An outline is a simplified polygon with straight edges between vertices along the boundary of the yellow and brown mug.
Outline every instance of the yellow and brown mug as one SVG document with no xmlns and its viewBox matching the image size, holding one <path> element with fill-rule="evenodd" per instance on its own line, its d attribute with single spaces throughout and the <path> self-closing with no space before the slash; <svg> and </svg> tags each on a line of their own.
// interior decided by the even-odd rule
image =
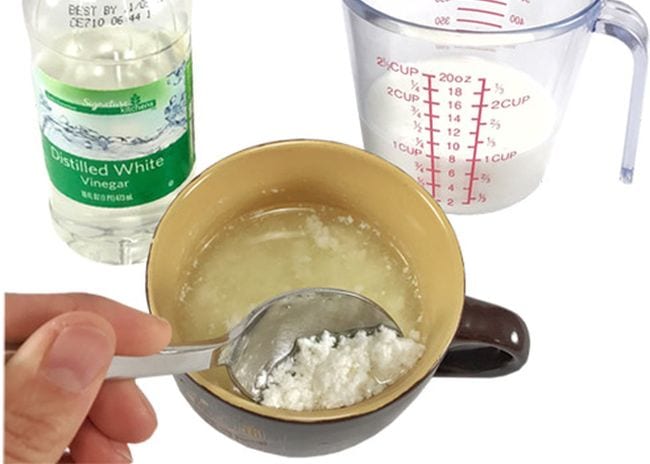
<svg viewBox="0 0 650 464">
<path fill-rule="evenodd" d="M 180 390 L 199 415 L 216 429 L 244 445 L 267 452 L 290 456 L 311 456 L 339 451 L 365 440 L 393 421 L 422 390 L 432 376 L 490 377 L 508 374 L 519 369 L 528 360 L 529 338 L 525 323 L 515 314 L 505 309 L 465 297 L 464 267 L 457 239 L 445 215 L 430 195 L 406 174 L 380 158 L 350 146 L 324 141 L 295 140 L 267 144 L 244 150 L 217 163 L 201 174 L 182 191 L 162 219 L 153 239 L 147 269 L 147 294 L 151 313 L 167 318 L 174 327 L 181 316 L 193 308 L 183 307 L 181 297 L 188 273 L 201 250 L 230 220 L 250 212 L 288 204 L 319 204 L 341 208 L 369 219 L 393 239 L 417 278 L 424 312 L 418 327 L 426 351 L 413 368 L 380 394 L 352 406 L 337 409 L 302 412 L 271 408 L 255 403 L 236 391 L 224 368 L 175 377 Z M 229 316 L 217 313 L 214 318 Z"/>
</svg>

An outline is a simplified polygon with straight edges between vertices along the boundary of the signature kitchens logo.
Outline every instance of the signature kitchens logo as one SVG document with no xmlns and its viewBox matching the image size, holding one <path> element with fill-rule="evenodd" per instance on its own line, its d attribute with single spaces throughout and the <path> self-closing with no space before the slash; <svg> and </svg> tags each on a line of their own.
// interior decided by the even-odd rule
<svg viewBox="0 0 650 464">
<path fill-rule="evenodd" d="M 84 97 L 81 101 L 73 102 L 55 95 L 48 91 L 44 92 L 48 100 L 66 109 L 81 113 L 100 115 L 119 115 L 135 113 L 150 110 L 156 108 L 156 100 L 154 99 L 143 101 L 142 97 L 136 93 L 132 94 L 130 98 L 124 100 L 118 99 L 112 99 L 100 101 L 88 97 Z"/>
<path fill-rule="evenodd" d="M 112 110 L 111 113 L 124 114 L 135 113 L 156 108 L 156 100 L 152 100 L 142 101 L 142 97 L 134 93 L 128 101 L 113 100 L 98 102 L 100 101 L 94 101 L 88 98 L 84 98 L 84 106 L 88 107 L 95 113 L 106 113 L 106 110 Z"/>
</svg>

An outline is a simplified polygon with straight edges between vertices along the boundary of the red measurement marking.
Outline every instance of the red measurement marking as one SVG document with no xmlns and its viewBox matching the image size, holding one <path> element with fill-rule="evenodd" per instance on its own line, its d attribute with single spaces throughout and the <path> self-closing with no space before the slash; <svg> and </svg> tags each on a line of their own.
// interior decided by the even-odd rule
<svg viewBox="0 0 650 464">
<path fill-rule="evenodd" d="M 505 6 L 507 6 L 507 2 L 503 1 L 495 0 L 475 0 L 478 1 L 500 5 Z"/>
<path fill-rule="evenodd" d="M 430 150 L 430 158 L 431 166 L 430 170 L 431 176 L 431 182 L 432 196 L 436 199 L 436 190 L 441 186 L 436 183 L 436 175 L 441 173 L 436 168 L 436 161 L 440 159 L 436 154 L 436 147 L 440 145 L 435 140 L 434 134 L 440 131 L 434 128 L 434 119 L 439 119 L 439 115 L 434 115 L 433 107 L 441 104 L 433 101 L 433 94 L 439 92 L 439 89 L 433 88 L 433 81 L 435 76 L 427 74 L 423 74 L 427 79 L 427 85 L 425 89 L 428 93 L 428 98 L 424 101 L 428 106 L 428 110 L 426 114 L 429 120 L 428 128 L 426 128 L 429 134 L 429 139 L 428 143 Z"/>
<path fill-rule="evenodd" d="M 502 28 L 502 25 L 497 24 L 483 21 L 467 19 L 461 19 L 463 18 L 455 20 L 458 22 L 469 23 L 483 25 L 492 27 L 500 29 Z"/>
<path fill-rule="evenodd" d="M 501 13 L 496 12 L 487 10 L 473 8 L 459 7 L 456 9 L 459 11 L 463 11 L 479 13 L 497 16 L 501 17 L 505 17 L 505 15 Z"/>
<path fill-rule="evenodd" d="M 471 165 L 470 172 L 466 174 L 469 178 L 468 187 L 464 188 L 468 193 L 467 199 L 462 203 L 465 205 L 469 205 L 476 199 L 473 195 L 474 183 L 479 180 L 476 176 L 476 167 L 479 162 L 478 155 L 480 145 L 483 143 L 480 139 L 480 133 L 482 125 L 483 109 L 487 106 L 485 103 L 485 95 L 489 90 L 486 86 L 486 78 L 479 78 L 481 85 L 481 91 L 474 93 L 480 96 L 480 101 L 478 105 L 471 105 L 478 108 L 478 113 L 477 117 L 471 119 L 477 122 L 475 131 L 472 132 L 475 135 L 474 144 L 468 148 L 473 149 L 472 158 L 468 161 Z"/>
</svg>

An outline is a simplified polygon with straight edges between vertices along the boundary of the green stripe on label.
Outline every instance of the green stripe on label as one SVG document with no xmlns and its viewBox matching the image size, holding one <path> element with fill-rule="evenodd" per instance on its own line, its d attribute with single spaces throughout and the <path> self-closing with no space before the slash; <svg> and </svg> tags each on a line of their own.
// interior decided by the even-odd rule
<svg viewBox="0 0 650 464">
<path fill-rule="evenodd" d="M 177 189 L 188 177 L 192 168 L 192 150 L 189 131 L 168 147 L 152 155 L 127 160 L 115 161 L 93 160 L 76 156 L 52 144 L 47 137 L 43 137 L 43 144 L 47 169 L 52 183 L 62 194 L 78 202 L 93 206 L 111 208 L 133 207 L 160 199 Z"/>
<path fill-rule="evenodd" d="M 98 90 L 78 88 L 58 81 L 47 75 L 41 70 L 37 68 L 36 73 L 37 80 L 43 84 L 48 99 L 53 102 L 67 109 L 84 113 L 109 115 L 114 114 L 127 114 L 154 108 L 158 99 L 167 92 L 168 88 L 165 77 L 155 82 L 142 86 L 124 89 L 112 90 Z"/>
<path fill-rule="evenodd" d="M 142 102 L 140 96 L 135 93 L 130 97 L 128 101 L 122 100 L 111 100 L 103 102 L 90 103 L 94 106 L 83 105 L 68 101 L 54 95 L 48 91 L 45 91 L 47 98 L 53 102 L 64 108 L 81 113 L 101 115 L 118 115 L 131 114 L 156 108 L 156 100 L 151 100 Z"/>
</svg>

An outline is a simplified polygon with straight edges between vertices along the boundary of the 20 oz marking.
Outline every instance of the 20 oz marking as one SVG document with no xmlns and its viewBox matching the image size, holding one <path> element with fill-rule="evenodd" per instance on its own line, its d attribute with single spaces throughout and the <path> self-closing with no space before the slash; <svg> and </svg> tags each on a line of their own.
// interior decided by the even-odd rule
<svg viewBox="0 0 650 464">
<path fill-rule="evenodd" d="M 472 83 L 472 75 L 460 75 L 452 73 L 440 73 L 439 78 L 440 82 L 453 83 Z"/>
</svg>

